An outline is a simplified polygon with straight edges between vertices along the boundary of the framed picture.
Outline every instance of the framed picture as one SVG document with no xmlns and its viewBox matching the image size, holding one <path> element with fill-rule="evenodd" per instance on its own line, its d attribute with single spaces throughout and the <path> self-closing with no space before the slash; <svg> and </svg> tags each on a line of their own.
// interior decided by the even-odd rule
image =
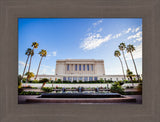
<svg viewBox="0 0 160 122">
<path fill-rule="evenodd" d="M 1 35 L 0 40 L 1 58 L 0 62 L 1 68 L 0 80 L 1 86 L 1 95 L 0 106 L 1 110 L 0 115 L 1 122 L 20 121 L 26 122 L 29 121 L 63 121 L 114 121 L 124 122 L 133 121 L 140 122 L 144 120 L 150 122 L 154 121 L 157 122 L 160 120 L 159 116 L 159 90 L 158 86 L 159 78 L 159 58 L 156 52 L 159 52 L 159 38 L 158 34 L 159 30 L 159 14 L 158 16 L 160 1 L 146 1 L 142 0 L 133 2 L 129 1 L 99 1 L 95 0 L 91 1 L 59 1 L 55 0 L 51 1 L 39 1 L 35 0 L 31 1 L 20 1 L 16 0 L 12 1 L 6 0 L 1 0 L 1 18 Z M 71 29 L 63 33 L 74 32 L 74 38 L 77 34 L 76 31 L 81 35 L 80 30 L 81 26 L 77 26 L 78 19 L 83 27 L 84 28 L 89 29 L 89 24 L 93 26 L 92 31 L 97 34 L 96 40 L 101 39 L 99 45 L 106 46 L 102 42 L 109 38 L 116 39 L 115 43 L 110 43 L 115 49 L 112 54 L 110 53 L 119 65 L 121 64 L 118 58 L 114 56 L 116 50 L 120 50 L 121 41 L 117 37 L 124 36 L 122 32 L 129 34 L 132 30 L 134 35 L 126 35 L 128 39 L 136 37 L 138 43 L 137 45 L 131 44 L 136 47 L 141 44 L 142 53 L 141 57 L 143 57 L 139 67 L 137 66 L 138 75 L 136 73 L 136 69 L 134 68 L 134 62 L 131 56 L 130 65 L 132 61 L 133 68 L 130 68 L 135 76 L 136 80 L 141 80 L 137 76 L 143 77 L 142 100 L 139 104 L 125 104 L 87 103 L 60 103 L 54 103 L 46 102 L 37 104 L 36 99 L 28 99 L 27 103 L 23 104 L 24 97 L 22 97 L 20 102 L 18 97 L 24 93 L 31 94 L 26 91 L 22 93 L 18 88 L 18 79 L 17 75 L 19 74 L 23 75 L 24 68 L 27 57 L 24 53 L 29 46 L 36 42 L 39 44 L 40 48 L 35 49 L 35 54 L 32 58 L 31 69 L 35 75 L 31 81 L 32 83 L 36 75 L 41 81 L 41 86 L 43 82 L 43 76 L 41 80 L 39 75 L 47 72 L 42 70 L 45 64 L 40 65 L 40 69 L 38 70 L 40 59 L 38 53 L 43 49 L 47 51 L 47 55 L 52 55 L 55 59 L 53 64 L 55 71 L 48 69 L 56 75 L 53 77 L 46 77 L 50 83 L 45 84 L 45 87 L 52 84 L 51 80 L 54 78 L 53 88 L 57 90 L 60 86 L 55 82 L 70 81 L 74 82 L 81 81 L 81 76 L 64 76 L 60 77 L 60 68 L 58 70 L 59 63 L 66 62 L 65 69 L 66 72 L 70 72 L 71 66 L 75 71 L 76 69 L 80 72 L 83 68 L 83 61 L 79 63 L 75 63 L 77 57 L 67 55 L 63 56 L 64 52 L 60 53 L 59 47 L 49 48 L 44 44 L 42 37 L 42 33 L 47 33 L 43 35 L 49 35 L 49 30 L 41 30 L 41 26 L 50 27 L 53 26 L 44 24 L 40 25 L 33 24 L 31 23 L 35 21 L 39 21 L 44 22 L 58 19 L 65 25 L 62 27 L 67 27 L 67 19 L 76 24 L 68 27 Z M 100 24 L 107 23 L 109 18 L 115 19 L 112 22 L 116 21 L 120 23 L 120 19 L 126 19 L 123 23 L 127 24 L 126 20 L 133 19 L 131 25 L 133 25 L 130 30 L 129 27 L 123 28 L 119 23 L 120 28 L 115 28 L 116 24 L 109 24 L 108 27 L 111 30 L 104 30 L 104 26 L 107 29 L 107 25 L 100 26 Z M 86 43 L 85 39 L 89 38 L 89 33 L 84 33 L 84 37 L 78 42 L 80 47 L 83 51 L 90 50 L 95 46 L 90 46 L 91 42 Z M 95 76 L 82 77 L 82 81 L 97 81 L 104 82 L 108 80 L 106 75 L 107 69 L 103 77 Z M 26 71 L 24 74 L 26 74 L 27 83 L 22 83 L 24 82 L 22 78 L 20 80 L 21 87 L 29 87 L 29 73 L 28 69 L 30 64 L 28 63 Z M 91 71 L 95 69 L 93 62 L 85 65 L 85 70 L 90 69 Z M 105 70 L 105 62 L 108 62 L 105 58 L 101 60 L 96 59 Z M 125 70 L 128 69 L 123 56 L 123 52 L 121 52 Z M 76 87 L 78 93 L 88 88 Z M 106 89 L 95 86 L 94 92 Z M 55 58 L 58 54 L 62 54 L 60 60 Z M 61 93 L 68 88 L 66 87 L 62 86 Z M 49 58 L 44 56 L 41 63 L 45 63 L 44 59 Z M 123 77 L 116 77 L 113 81 L 119 81 L 118 79 Z M 41 36 L 35 40 L 36 33 Z M 57 31 L 61 26 L 56 23 L 55 26 L 57 25 Z M 81 22 L 87 20 L 88 24 L 84 22 L 83 25 Z M 108 37 L 110 31 L 113 36 Z M 122 67 L 119 66 L 119 70 L 122 72 Z M 56 42 L 58 46 L 62 42 Z M 130 43 L 126 42 L 126 48 Z M 49 38 L 45 41 L 49 43 Z M 20 69 L 20 64 L 24 66 Z M 138 65 L 138 64 L 136 59 L 135 64 Z M 133 82 L 134 78 L 129 80 Z M 141 23 L 137 24 L 136 20 Z M 36 26 L 40 27 L 39 31 Z M 50 32 L 54 32 L 53 28 Z M 139 35 L 135 35 L 140 31 Z M 34 47 L 30 47 L 32 51 Z M 34 64 L 36 69 L 34 72 Z M 39 98 L 43 100 L 47 98 Z M 74 31 L 73 27 L 77 28 Z M 101 32 L 104 31 L 104 36 Z M 27 30 L 28 26 L 31 28 Z M 114 78 L 110 76 L 111 80 Z M 96 54 L 95 52 L 90 55 Z M 128 52 L 128 58 L 130 56 Z M 92 60 L 84 62 L 90 62 Z M 117 65 L 115 62 L 113 65 Z M 37 70 L 39 74 L 37 76 Z M 48 94 L 42 94 L 47 96 Z"/>
<path fill-rule="evenodd" d="M 109 103 L 113 104 L 142 104 L 142 88 L 143 84 L 142 71 L 142 18 L 18 18 L 18 72 L 18 104 L 37 103 L 90 103 L 101 103 L 105 104 Z"/>
</svg>

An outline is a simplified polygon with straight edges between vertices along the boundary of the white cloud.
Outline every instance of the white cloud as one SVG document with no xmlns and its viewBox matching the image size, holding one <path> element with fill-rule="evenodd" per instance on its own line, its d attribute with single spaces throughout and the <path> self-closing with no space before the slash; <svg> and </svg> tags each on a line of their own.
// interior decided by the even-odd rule
<svg viewBox="0 0 160 122">
<path fill-rule="evenodd" d="M 51 66 L 45 65 L 43 65 L 40 67 L 39 74 L 52 74 L 52 76 L 55 72 L 55 68 L 54 70 Z"/>
<path fill-rule="evenodd" d="M 129 28 L 127 28 L 129 29 L 124 33 L 128 33 L 133 29 Z"/>
<path fill-rule="evenodd" d="M 95 26 L 103 22 L 102 18 L 101 20 L 96 21 L 98 22 L 93 23 L 93 26 Z"/>
<path fill-rule="evenodd" d="M 25 63 L 23 61 L 19 61 L 19 65 L 24 66 L 25 66 Z"/>
<path fill-rule="evenodd" d="M 136 33 L 139 29 L 140 31 L 140 27 L 137 27 L 135 30 Z"/>
<path fill-rule="evenodd" d="M 52 51 L 53 56 L 57 56 L 55 55 L 57 54 L 55 50 L 53 53 Z"/>
<path fill-rule="evenodd" d="M 135 51 L 131 54 L 133 54 L 133 58 L 135 59 L 142 58 L 142 43 L 136 47 L 135 46 Z M 126 60 L 132 60 L 130 53 L 126 53 L 126 54 L 125 57 L 126 55 Z"/>
<path fill-rule="evenodd" d="M 140 37 L 135 40 L 139 41 L 142 41 L 142 37 Z"/>
<path fill-rule="evenodd" d="M 107 35 L 108 36 L 103 37 L 99 34 L 91 34 L 91 35 L 85 38 L 81 44 L 80 47 L 81 48 L 84 50 L 90 50 L 95 49 L 95 48 L 100 46 L 102 43 L 106 42 L 111 39 L 111 34 Z"/>
<path fill-rule="evenodd" d="M 142 37 L 142 31 L 137 32 L 136 34 L 132 35 L 127 38 L 128 40 L 136 38 L 138 38 Z"/>
<path fill-rule="evenodd" d="M 83 39 L 81 40 L 83 40 L 80 46 L 80 48 L 82 48 L 84 50 L 90 50 L 94 49 L 98 47 L 103 43 L 108 41 L 112 39 L 116 39 L 122 36 L 131 32 L 136 32 L 138 33 L 128 36 L 127 40 L 128 39 L 129 40 L 134 39 L 133 42 L 135 43 L 137 41 L 142 41 L 142 31 L 140 31 L 141 26 L 137 27 L 135 30 L 135 28 L 131 29 L 133 28 L 128 28 L 128 29 L 116 34 L 112 36 L 112 34 L 108 34 L 107 36 L 103 36 L 103 38 L 100 34 L 100 32 L 104 29 L 100 28 L 99 30 L 95 31 L 97 33 L 93 33 L 91 32 L 86 34 L 87 37 Z M 103 20 L 102 19 L 94 23 L 93 24 L 94 27 L 99 24 L 103 22 Z"/>
<path fill-rule="evenodd" d="M 100 32 L 104 29 L 101 28 L 96 32 Z"/>
<path fill-rule="evenodd" d="M 123 34 L 121 33 L 114 35 L 113 38 L 118 38 Z"/>
<path fill-rule="evenodd" d="M 46 56 L 50 57 L 52 55 L 49 54 Z"/>
</svg>

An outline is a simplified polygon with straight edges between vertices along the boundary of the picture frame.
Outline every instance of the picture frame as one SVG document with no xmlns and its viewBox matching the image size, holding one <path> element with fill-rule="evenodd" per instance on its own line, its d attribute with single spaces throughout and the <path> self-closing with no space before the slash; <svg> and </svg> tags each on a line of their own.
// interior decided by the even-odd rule
<svg viewBox="0 0 160 122">
<path fill-rule="evenodd" d="M 24 0 L 21 1 L 17 0 L 12 1 L 8 0 L 1 0 L 0 3 L 1 12 L 0 17 L 0 30 L 1 34 L 0 39 L 1 58 L 0 63 L 0 109 L 0 118 L 1 122 L 32 122 L 55 121 L 57 122 L 62 121 L 78 122 L 85 121 L 85 122 L 92 121 L 92 122 L 96 121 L 127 122 L 131 121 L 142 122 L 142 121 L 149 122 L 159 122 L 160 120 L 159 114 L 160 114 L 159 106 L 160 100 L 159 91 L 160 93 L 159 84 L 159 66 L 160 58 L 157 54 L 159 52 L 159 44 L 160 37 L 158 34 L 160 31 L 160 18 L 159 14 L 160 8 L 160 1 L 158 0 L 153 1 L 149 0 L 138 0 L 134 1 L 130 0 L 113 1 L 107 0 L 84 0 L 78 1 L 70 0 L 64 1 L 66 0 L 57 1 L 59 0 L 48 0 L 42 1 L 34 0 L 30 1 Z M 17 90 L 18 86 L 17 82 L 18 66 L 18 23 L 17 18 L 143 18 L 143 27 L 143 77 L 144 81 L 143 90 L 143 104 L 21 104 L 23 105 L 18 104 L 18 98 Z"/>
</svg>

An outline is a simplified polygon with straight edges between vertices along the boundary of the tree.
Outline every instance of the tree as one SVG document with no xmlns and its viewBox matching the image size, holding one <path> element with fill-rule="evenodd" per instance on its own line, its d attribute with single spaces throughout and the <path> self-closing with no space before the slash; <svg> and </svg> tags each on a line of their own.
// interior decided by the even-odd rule
<svg viewBox="0 0 160 122">
<path fill-rule="evenodd" d="M 30 61 L 28 71 L 29 72 L 30 72 L 31 62 L 32 58 L 34 54 L 34 49 L 37 48 L 38 48 L 39 44 L 37 42 L 33 42 L 31 46 L 33 47 L 32 52 L 31 50 Z M 27 78 L 26 82 L 28 82 L 28 75 Z"/>
<path fill-rule="evenodd" d="M 27 75 L 28 80 L 30 80 L 30 78 L 34 77 L 34 73 L 32 72 L 28 72 L 24 75 Z"/>
<path fill-rule="evenodd" d="M 42 79 L 38 82 L 43 83 L 41 89 L 43 88 L 47 81 L 48 83 L 49 81 L 49 79 L 45 78 Z"/>
<path fill-rule="evenodd" d="M 133 75 L 133 72 L 128 69 L 127 72 L 127 77 L 129 77 L 132 83 L 133 86 L 133 81 L 132 77 L 136 75 Z"/>
<path fill-rule="evenodd" d="M 37 48 L 38 48 L 39 44 L 37 42 L 33 42 L 31 46 L 34 48 L 32 49 Z"/>
<path fill-rule="evenodd" d="M 123 76 L 124 74 L 124 79 L 126 79 L 124 71 L 123 64 L 121 58 L 120 59 L 121 54 L 119 50 L 117 50 L 114 52 L 114 56 L 119 58 L 122 68 Z"/>
<path fill-rule="evenodd" d="M 29 57 L 31 54 L 31 48 L 28 48 L 25 53 L 25 55 L 27 55 L 28 56 L 25 64 L 24 70 L 22 76 L 22 80 L 26 69 L 26 68 L 28 61 Z"/>
<path fill-rule="evenodd" d="M 119 48 L 122 52 L 124 59 L 127 69 L 128 70 L 129 69 L 128 66 L 124 53 L 124 51 L 126 48 L 126 47 L 125 43 L 120 43 Z"/>
<path fill-rule="evenodd" d="M 31 55 L 30 60 L 28 70 L 28 72 L 30 72 L 31 62 L 32 58 L 34 54 L 34 50 L 31 50 L 31 52 L 30 57 Z M 29 76 L 27 76 L 26 82 L 28 82 L 29 78 Z"/>
<path fill-rule="evenodd" d="M 137 69 L 133 56 L 132 52 L 135 51 L 135 47 L 134 46 L 129 44 L 128 46 L 127 44 L 127 48 L 125 49 L 127 49 L 127 53 L 130 53 L 132 58 L 132 59 L 135 69 L 138 81 L 141 81 L 139 80 L 139 76 L 137 70 Z"/>
<path fill-rule="evenodd" d="M 37 73 L 35 79 L 37 79 L 38 74 L 41 63 L 43 57 L 46 57 L 47 53 L 47 51 L 42 49 L 39 53 L 41 57 L 37 71 Z"/>
</svg>

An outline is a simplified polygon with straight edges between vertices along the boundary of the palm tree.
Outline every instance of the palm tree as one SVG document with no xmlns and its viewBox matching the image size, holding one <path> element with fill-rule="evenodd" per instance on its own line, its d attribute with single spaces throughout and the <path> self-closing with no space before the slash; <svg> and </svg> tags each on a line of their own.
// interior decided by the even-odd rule
<svg viewBox="0 0 160 122">
<path fill-rule="evenodd" d="M 119 58 L 119 59 L 121 63 L 123 75 L 124 75 L 124 79 L 126 79 L 124 71 L 123 64 L 121 58 L 120 59 L 121 54 L 119 50 L 117 50 L 114 52 L 114 56 Z"/>
<path fill-rule="evenodd" d="M 135 47 L 134 46 L 129 44 L 128 46 L 127 44 L 127 48 L 125 49 L 127 49 L 127 53 L 130 53 L 132 58 L 132 59 L 135 69 L 138 81 L 139 81 L 139 76 L 137 70 L 137 69 L 133 56 L 132 52 L 135 51 Z"/>
<path fill-rule="evenodd" d="M 26 68 L 28 61 L 29 57 L 31 54 L 31 48 L 28 48 L 25 53 L 25 55 L 27 55 L 28 56 L 25 64 L 24 70 L 22 76 L 22 80 L 26 69 Z"/>
<path fill-rule="evenodd" d="M 31 46 L 33 47 L 32 51 L 31 52 L 30 62 L 29 65 L 28 72 L 30 72 L 31 63 L 32 57 L 34 54 L 34 49 L 37 48 L 38 48 L 39 44 L 37 42 L 33 42 Z M 28 75 L 27 78 L 26 83 L 28 80 Z"/>
<path fill-rule="evenodd" d="M 132 77 L 136 75 L 133 75 L 133 72 L 128 69 L 127 72 L 127 77 L 129 77 L 132 83 L 133 86 L 133 81 Z"/>
<path fill-rule="evenodd" d="M 30 57 L 31 55 L 30 60 L 28 69 L 28 73 L 30 72 L 31 62 L 32 58 L 34 54 L 34 50 L 31 50 L 31 52 Z M 29 75 L 28 75 L 26 81 L 27 83 L 29 79 Z"/>
<path fill-rule="evenodd" d="M 31 46 L 33 47 L 33 49 L 34 51 L 34 48 L 38 48 L 39 44 L 37 42 L 33 42 Z"/>
<path fill-rule="evenodd" d="M 128 66 L 124 53 L 124 51 L 126 48 L 126 47 L 125 43 L 120 43 L 119 48 L 122 52 L 125 62 L 127 69 L 128 70 L 129 69 Z"/>
<path fill-rule="evenodd" d="M 31 77 L 34 77 L 34 73 L 32 72 L 28 72 L 24 75 L 27 75 L 28 79 L 29 81 Z"/>
<path fill-rule="evenodd" d="M 35 79 L 37 78 L 39 70 L 41 63 L 43 57 L 46 57 L 47 53 L 47 51 L 42 49 L 39 53 L 41 57 L 37 71 L 37 73 Z"/>
</svg>

